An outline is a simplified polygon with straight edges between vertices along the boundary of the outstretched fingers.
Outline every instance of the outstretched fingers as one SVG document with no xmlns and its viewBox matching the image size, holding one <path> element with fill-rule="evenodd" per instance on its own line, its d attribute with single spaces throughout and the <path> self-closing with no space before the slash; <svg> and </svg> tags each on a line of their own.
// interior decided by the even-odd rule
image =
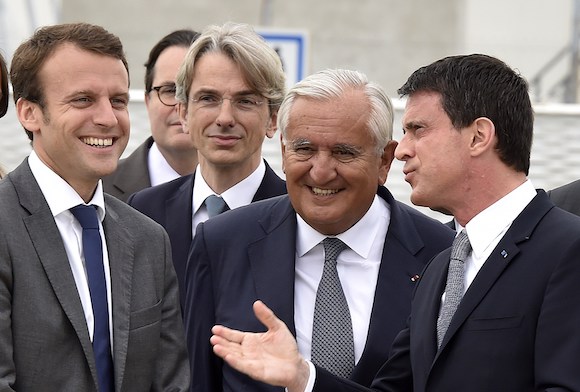
<svg viewBox="0 0 580 392">
<path fill-rule="evenodd" d="M 258 333 L 238 331 L 223 326 L 217 325 L 212 328 L 213 335 L 210 340 L 215 354 L 222 358 L 235 369 L 255 379 L 277 386 L 286 386 L 293 381 L 296 369 L 303 359 L 299 355 L 295 339 L 284 323 L 264 304 L 257 300 L 254 304 L 254 311 L 256 316 L 267 328 L 266 332 Z"/>
</svg>

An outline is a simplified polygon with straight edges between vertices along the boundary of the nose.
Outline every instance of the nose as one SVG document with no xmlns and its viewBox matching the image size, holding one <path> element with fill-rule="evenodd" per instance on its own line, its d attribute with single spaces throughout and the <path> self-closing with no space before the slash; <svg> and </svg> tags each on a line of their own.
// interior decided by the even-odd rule
<svg viewBox="0 0 580 392">
<path fill-rule="evenodd" d="M 110 128 L 118 124 L 118 119 L 114 108 L 111 103 L 108 99 L 103 99 L 95 107 L 95 111 L 94 115 L 93 120 L 95 124 L 101 127 Z"/>
<path fill-rule="evenodd" d="M 331 153 L 327 151 L 319 151 L 312 157 L 311 161 L 310 176 L 313 180 L 315 184 L 322 185 L 330 182 L 337 177 L 337 161 L 333 158 Z"/>
<path fill-rule="evenodd" d="M 394 154 L 396 159 L 400 161 L 405 161 L 412 156 L 412 148 L 410 139 L 407 132 L 399 141 Z"/>
<path fill-rule="evenodd" d="M 231 100 L 224 98 L 221 103 L 219 107 L 219 111 L 216 120 L 216 124 L 221 127 L 233 127 L 235 124 L 235 119 L 233 111 L 234 109 Z"/>
</svg>

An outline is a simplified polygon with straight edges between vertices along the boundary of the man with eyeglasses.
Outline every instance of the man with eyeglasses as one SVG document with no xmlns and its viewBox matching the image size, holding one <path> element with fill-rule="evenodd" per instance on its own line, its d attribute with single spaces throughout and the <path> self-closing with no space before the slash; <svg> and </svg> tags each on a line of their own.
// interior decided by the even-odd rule
<svg viewBox="0 0 580 392">
<path fill-rule="evenodd" d="M 175 94 L 175 77 L 189 47 L 200 34 L 190 29 L 182 29 L 170 33 L 161 39 L 150 51 L 148 60 L 145 64 L 145 103 L 150 122 L 151 134 L 131 155 L 120 161 L 116 171 L 103 179 L 104 188 L 106 192 L 124 201 L 133 193 L 146 188 L 170 181 L 193 172 L 197 164 L 197 152 L 190 137 L 184 130 L 179 119 Z"/>
<path fill-rule="evenodd" d="M 190 134 L 192 141 L 198 152 L 199 163 L 194 173 L 161 185 L 142 190 L 129 198 L 128 203 L 165 227 L 171 239 L 173 259 L 178 278 L 182 303 L 185 295 L 185 272 L 189 250 L 197 225 L 218 213 L 286 193 L 285 181 L 276 174 L 262 157 L 262 145 L 266 136 L 272 138 L 276 131 L 277 112 L 285 92 L 285 77 L 279 56 L 250 26 L 230 23 L 219 26 L 208 26 L 190 48 L 180 69 L 176 81 L 179 116 L 186 132 Z"/>
</svg>

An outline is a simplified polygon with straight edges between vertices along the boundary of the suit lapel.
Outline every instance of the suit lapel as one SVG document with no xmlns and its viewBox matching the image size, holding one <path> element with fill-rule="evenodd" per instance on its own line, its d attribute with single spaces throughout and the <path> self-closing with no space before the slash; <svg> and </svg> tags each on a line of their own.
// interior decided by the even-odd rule
<svg viewBox="0 0 580 392">
<path fill-rule="evenodd" d="M 51 211 L 36 181 L 33 176 L 27 160 L 11 173 L 11 177 L 18 195 L 21 206 L 31 214 L 23 219 L 39 259 L 53 288 L 55 294 L 64 312 L 68 318 L 78 338 L 96 384 L 96 369 L 92 347 L 81 302 L 61 236 Z"/>
<path fill-rule="evenodd" d="M 110 268 L 113 318 L 113 350 L 116 390 L 120 390 L 126 366 L 130 325 L 132 283 L 134 259 L 134 244 L 128 240 L 132 237 L 122 225 L 118 214 L 108 202 L 106 208 L 106 216 L 103 224 L 106 237 Z"/>
<path fill-rule="evenodd" d="M 169 235 L 171 241 L 174 263 L 179 281 L 184 280 L 186 262 L 192 240 L 192 209 L 194 174 L 187 178 L 179 187 L 172 198 L 167 199 L 165 203 L 165 220 L 164 225 Z M 188 207 L 184 211 L 184 206 Z"/>
<path fill-rule="evenodd" d="M 519 244 L 529 239 L 531 234 L 542 218 L 553 206 L 543 190 L 534 198 L 516 219 L 483 265 L 465 294 L 452 320 L 435 360 L 450 340 L 489 291 L 505 269 L 519 253 Z"/>
<path fill-rule="evenodd" d="M 409 312 L 408 307 L 403 304 L 399 297 L 400 291 L 406 289 L 401 287 L 401 275 L 406 275 L 410 278 L 415 274 L 423 269 L 424 265 L 419 265 L 414 256 L 424 247 L 424 243 L 417 231 L 414 224 L 406 212 L 402 210 L 387 189 L 381 186 L 378 193 L 390 206 L 391 216 L 383 250 L 369 327 L 367 342 L 375 342 L 384 340 L 386 335 L 394 336 L 405 325 L 395 325 L 394 320 L 404 319 Z M 374 349 L 365 344 L 365 349 L 355 369 L 352 377 L 356 377 L 356 373 L 359 369 L 364 372 L 365 362 L 368 356 L 366 351 Z M 401 317 L 400 312 L 406 314 Z M 400 309 L 401 305 L 406 309 Z"/>
<path fill-rule="evenodd" d="M 252 271 L 251 272 L 255 282 L 257 296 L 267 304 L 276 313 L 278 317 L 286 323 L 293 334 L 295 334 L 294 317 L 294 281 L 295 273 L 294 269 L 296 249 L 296 221 L 295 212 L 291 207 L 288 197 L 284 197 L 267 212 L 259 222 L 264 231 L 264 236 L 248 246 L 248 255 Z"/>
<path fill-rule="evenodd" d="M 266 168 L 264 176 L 252 200 L 252 202 L 258 201 L 288 193 L 287 192 L 286 189 L 285 181 L 280 178 L 271 168 L 265 160 L 264 161 Z"/>
<path fill-rule="evenodd" d="M 117 170 L 112 175 L 112 181 L 114 186 L 121 190 L 126 194 L 126 198 L 137 191 L 151 186 L 148 164 L 148 156 L 149 150 L 153 142 L 153 138 L 150 136 L 128 157 L 120 162 Z"/>
</svg>

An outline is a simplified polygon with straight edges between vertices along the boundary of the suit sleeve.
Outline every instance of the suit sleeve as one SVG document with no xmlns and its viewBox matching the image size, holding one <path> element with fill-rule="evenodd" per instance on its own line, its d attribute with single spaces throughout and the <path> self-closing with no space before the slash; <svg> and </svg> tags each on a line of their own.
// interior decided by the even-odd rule
<svg viewBox="0 0 580 392">
<path fill-rule="evenodd" d="M 580 325 L 580 308 L 578 301 L 580 294 L 580 239 L 577 239 L 567 250 L 551 276 L 544 294 L 543 301 L 537 324 L 535 358 L 536 390 L 557 391 L 567 390 L 574 391 L 580 391 L 580 377 L 578 373 L 578 363 L 580 359 L 580 334 L 578 333 Z"/>
<path fill-rule="evenodd" d="M 392 350 L 389 359 L 380 369 L 374 379 L 370 389 L 357 384 L 349 380 L 337 377 L 325 370 L 317 366 L 316 369 L 316 380 L 314 385 L 313 392 L 322 392 L 326 391 L 343 392 L 412 392 L 413 390 L 411 369 L 409 351 L 409 329 L 407 327 L 398 334 L 393 343 Z"/>
<path fill-rule="evenodd" d="M 192 382 L 191 392 L 222 391 L 222 371 L 223 361 L 213 353 L 210 341 L 211 329 L 215 323 L 215 307 L 210 260 L 207 250 L 204 232 L 204 223 L 198 225 L 190 251 L 186 269 L 185 285 L 186 289 L 186 296 L 183 310 L 184 314 L 187 343 L 190 359 Z"/>
<path fill-rule="evenodd" d="M 12 324 L 11 320 L 12 316 L 12 296 L 11 291 L 12 281 L 11 260 L 8 251 L 5 237 L 0 231 L 0 391 L 13 391 L 15 379 L 15 365 L 13 359 L 13 351 Z"/>
<path fill-rule="evenodd" d="M 189 391 L 190 377 L 188 366 L 187 352 L 184 346 L 183 325 L 179 303 L 177 279 L 173 266 L 170 243 L 167 234 L 164 234 L 165 249 L 164 272 L 164 293 L 161 322 L 160 351 L 157 356 L 156 373 L 151 391 Z"/>
</svg>

